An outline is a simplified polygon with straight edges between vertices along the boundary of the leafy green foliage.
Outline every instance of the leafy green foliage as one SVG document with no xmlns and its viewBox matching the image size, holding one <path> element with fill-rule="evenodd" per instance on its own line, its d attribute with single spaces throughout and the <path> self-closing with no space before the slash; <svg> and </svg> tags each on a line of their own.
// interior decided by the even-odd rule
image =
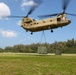
<svg viewBox="0 0 76 75">
<path fill-rule="evenodd" d="M 16 45 L 12 47 L 5 47 L 5 49 L 3 51 L 1 47 L 0 52 L 16 52 L 29 53 L 37 53 L 38 47 L 41 46 L 46 46 L 48 50 L 47 52 L 50 53 L 55 53 L 56 50 L 61 50 L 62 53 L 76 53 L 76 40 L 72 39 L 73 40 L 69 40 L 66 42 L 59 42 L 55 41 L 57 42 L 51 44 L 47 43 L 43 44 L 45 43 L 41 44 L 37 43 L 38 44 L 25 45 L 22 44 Z"/>
</svg>

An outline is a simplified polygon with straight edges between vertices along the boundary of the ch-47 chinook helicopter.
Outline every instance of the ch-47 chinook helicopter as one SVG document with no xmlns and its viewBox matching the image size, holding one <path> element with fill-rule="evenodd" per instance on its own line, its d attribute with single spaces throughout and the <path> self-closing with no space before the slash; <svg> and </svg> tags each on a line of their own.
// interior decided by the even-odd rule
<svg viewBox="0 0 76 75">
<path fill-rule="evenodd" d="M 22 22 L 21 27 L 22 27 L 27 31 L 25 32 L 30 31 L 32 35 L 34 31 L 35 32 L 47 30 L 51 30 L 52 33 L 53 31 L 53 29 L 61 27 L 66 26 L 71 23 L 71 20 L 68 19 L 67 16 L 68 15 L 76 16 L 76 14 L 72 14 L 68 13 L 65 12 L 70 0 L 63 0 L 63 12 L 61 13 L 59 13 L 47 15 L 38 16 L 39 18 L 43 18 L 53 16 L 57 16 L 53 18 L 48 18 L 44 20 L 37 20 L 37 21 L 33 19 L 28 17 L 28 15 L 30 15 L 33 11 L 35 8 L 35 6 L 33 6 L 27 15 L 27 16 L 22 19 Z"/>
<path fill-rule="evenodd" d="M 19 18 L 24 17 L 22 20 L 21 27 L 26 30 L 26 32 L 30 31 L 32 35 L 34 31 L 35 32 L 47 30 L 51 30 L 52 33 L 53 31 L 53 29 L 61 27 L 66 26 L 71 23 L 71 20 L 68 19 L 67 16 L 68 15 L 76 16 L 76 14 L 74 14 L 66 13 L 66 10 L 70 0 L 62 0 L 63 2 L 63 8 L 62 6 L 63 12 L 54 14 L 46 15 L 39 16 L 37 17 L 42 18 L 49 17 L 56 16 L 52 18 L 49 18 L 42 20 L 43 19 L 39 20 L 34 20 L 33 18 L 27 17 L 37 8 L 38 4 L 37 6 L 35 5 L 32 6 L 28 13 L 25 17 L 23 16 L 8 16 L 11 17 L 21 17 Z"/>
</svg>

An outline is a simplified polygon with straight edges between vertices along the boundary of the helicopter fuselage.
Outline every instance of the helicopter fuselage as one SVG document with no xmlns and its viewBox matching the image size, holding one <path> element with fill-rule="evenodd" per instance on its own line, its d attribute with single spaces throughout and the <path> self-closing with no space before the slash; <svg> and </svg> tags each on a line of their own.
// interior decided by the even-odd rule
<svg viewBox="0 0 76 75">
<path fill-rule="evenodd" d="M 67 19 L 66 14 L 61 14 L 59 15 L 54 18 L 50 18 L 43 20 L 39 20 L 35 21 L 34 19 L 30 18 L 23 18 L 21 26 L 27 31 L 33 32 L 37 32 L 40 31 L 53 29 L 65 26 L 71 23 L 71 21 Z"/>
</svg>

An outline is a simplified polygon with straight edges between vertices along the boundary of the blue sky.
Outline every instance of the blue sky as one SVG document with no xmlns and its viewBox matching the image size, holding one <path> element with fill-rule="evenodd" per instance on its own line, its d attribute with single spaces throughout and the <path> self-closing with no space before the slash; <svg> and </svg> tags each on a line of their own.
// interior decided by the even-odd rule
<svg viewBox="0 0 76 75">
<path fill-rule="evenodd" d="M 12 46 L 18 44 L 24 44 L 39 43 L 41 39 L 42 32 L 37 32 L 33 33 L 33 35 L 30 34 L 30 32 L 26 32 L 23 28 L 19 27 L 21 26 L 19 25 L 22 18 L 12 18 L 8 19 L 10 18 L 3 19 L 1 16 L 0 19 L 0 47 L 4 48 L 4 47 L 8 46 Z M 21 16 L 23 15 L 26 16 L 31 6 L 34 2 L 33 0 L 0 0 L 0 16 L 4 15 L 9 16 L 11 15 L 16 16 L 18 15 Z M 66 16 L 73 22 L 67 26 L 62 28 L 54 29 L 54 32 L 52 33 L 51 34 L 50 30 L 45 31 L 46 39 L 47 43 L 52 43 L 56 41 L 67 41 L 69 39 L 76 38 L 76 17 L 72 16 Z M 40 15 L 50 14 L 62 12 L 62 0 L 43 0 L 43 3 L 28 17 L 31 17 L 38 20 L 40 18 L 36 17 Z M 75 14 L 76 12 L 76 0 L 71 0 L 67 9 L 66 12 L 73 13 Z M 44 37 L 42 42 L 46 42 L 44 40 Z"/>
</svg>

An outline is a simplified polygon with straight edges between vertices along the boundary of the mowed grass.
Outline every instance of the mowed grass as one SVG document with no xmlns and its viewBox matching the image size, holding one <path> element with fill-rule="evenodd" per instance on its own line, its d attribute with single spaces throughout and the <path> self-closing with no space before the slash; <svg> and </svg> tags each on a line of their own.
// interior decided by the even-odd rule
<svg viewBox="0 0 76 75">
<path fill-rule="evenodd" d="M 8 54 L 4 53 L 6 54 L 0 54 L 0 75 L 76 75 L 76 56 L 74 55 L 63 55 L 59 56 L 51 55 L 44 55 L 30 54 L 16 54 L 6 53 Z"/>
</svg>

